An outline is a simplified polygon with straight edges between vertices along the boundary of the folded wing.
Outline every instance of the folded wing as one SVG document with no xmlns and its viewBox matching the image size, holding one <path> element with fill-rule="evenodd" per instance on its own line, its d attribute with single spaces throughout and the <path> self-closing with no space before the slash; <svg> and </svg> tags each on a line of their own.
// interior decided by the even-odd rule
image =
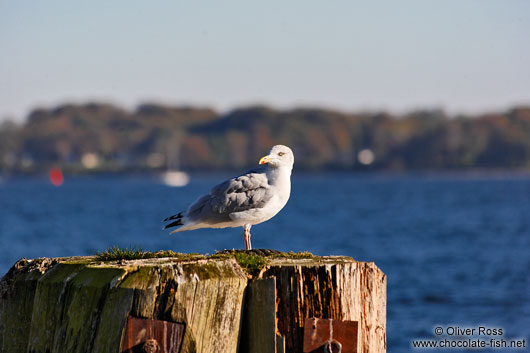
<svg viewBox="0 0 530 353">
<path fill-rule="evenodd" d="M 255 169 L 250 171 L 235 178 L 229 179 L 213 188 L 209 194 L 200 198 L 193 204 L 189 208 L 186 215 L 191 221 L 200 221 L 210 223 L 222 222 L 230 219 L 229 214 L 256 208 L 263 208 L 272 196 L 269 183 L 266 175 L 264 169 Z"/>
</svg>

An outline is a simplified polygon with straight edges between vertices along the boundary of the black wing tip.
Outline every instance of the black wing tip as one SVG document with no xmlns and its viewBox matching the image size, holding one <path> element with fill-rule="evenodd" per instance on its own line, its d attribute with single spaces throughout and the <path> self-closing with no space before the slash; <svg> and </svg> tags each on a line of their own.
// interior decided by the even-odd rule
<svg viewBox="0 0 530 353">
<path fill-rule="evenodd" d="M 163 230 L 167 230 L 166 229 L 182 225 L 184 224 L 182 223 L 181 219 L 179 219 L 171 223 L 164 226 Z"/>
<path fill-rule="evenodd" d="M 182 212 L 178 212 L 180 213 L 171 216 L 164 219 L 163 222 L 165 222 L 176 219 L 181 219 L 183 216 Z"/>
<path fill-rule="evenodd" d="M 163 227 L 163 230 L 167 230 L 166 229 L 178 226 L 183 225 L 182 220 L 183 215 L 182 212 L 179 212 L 179 213 L 166 218 L 165 218 L 163 222 L 174 220 L 173 222 L 168 224 Z"/>
</svg>

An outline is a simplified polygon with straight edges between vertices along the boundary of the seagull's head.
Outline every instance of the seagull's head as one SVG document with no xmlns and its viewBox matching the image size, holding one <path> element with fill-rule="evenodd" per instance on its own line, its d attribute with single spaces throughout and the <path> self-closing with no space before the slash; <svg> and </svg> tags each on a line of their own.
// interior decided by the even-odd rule
<svg viewBox="0 0 530 353">
<path fill-rule="evenodd" d="M 287 167 L 292 168 L 294 161 L 294 155 L 292 151 L 289 147 L 282 145 L 275 145 L 270 151 L 268 155 L 261 158 L 259 162 L 260 165 L 266 163 L 272 167 Z"/>
</svg>

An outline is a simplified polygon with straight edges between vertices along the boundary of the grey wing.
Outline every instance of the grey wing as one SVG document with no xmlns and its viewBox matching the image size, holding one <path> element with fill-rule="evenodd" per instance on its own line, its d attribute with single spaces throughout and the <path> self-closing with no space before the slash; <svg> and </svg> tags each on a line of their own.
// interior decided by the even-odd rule
<svg viewBox="0 0 530 353">
<path fill-rule="evenodd" d="M 202 197 L 189 207 L 187 214 L 189 218 L 198 219 L 212 223 L 220 222 L 230 220 L 229 215 L 234 212 L 239 212 L 255 208 L 263 208 L 272 196 L 266 175 L 263 169 L 250 170 L 250 171 L 235 178 L 229 179 L 213 188 L 209 194 Z"/>
</svg>

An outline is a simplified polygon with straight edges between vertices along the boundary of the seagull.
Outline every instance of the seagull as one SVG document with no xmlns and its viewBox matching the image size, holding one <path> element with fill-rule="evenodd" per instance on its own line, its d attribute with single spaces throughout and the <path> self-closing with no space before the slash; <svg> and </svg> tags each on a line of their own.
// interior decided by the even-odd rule
<svg viewBox="0 0 530 353">
<path fill-rule="evenodd" d="M 164 222 L 173 221 L 164 226 L 163 230 L 174 227 L 179 227 L 170 233 L 206 228 L 242 227 L 246 251 L 251 249 L 251 235 L 250 230 L 252 226 L 266 221 L 275 216 L 286 204 L 290 196 L 291 183 L 290 178 L 294 162 L 294 156 L 292 151 L 289 147 L 282 145 L 275 145 L 270 151 L 268 155 L 261 158 L 258 163 L 265 166 L 250 170 L 234 178 L 229 179 L 213 187 L 209 194 L 200 197 L 184 211 L 166 218 Z"/>
</svg>

